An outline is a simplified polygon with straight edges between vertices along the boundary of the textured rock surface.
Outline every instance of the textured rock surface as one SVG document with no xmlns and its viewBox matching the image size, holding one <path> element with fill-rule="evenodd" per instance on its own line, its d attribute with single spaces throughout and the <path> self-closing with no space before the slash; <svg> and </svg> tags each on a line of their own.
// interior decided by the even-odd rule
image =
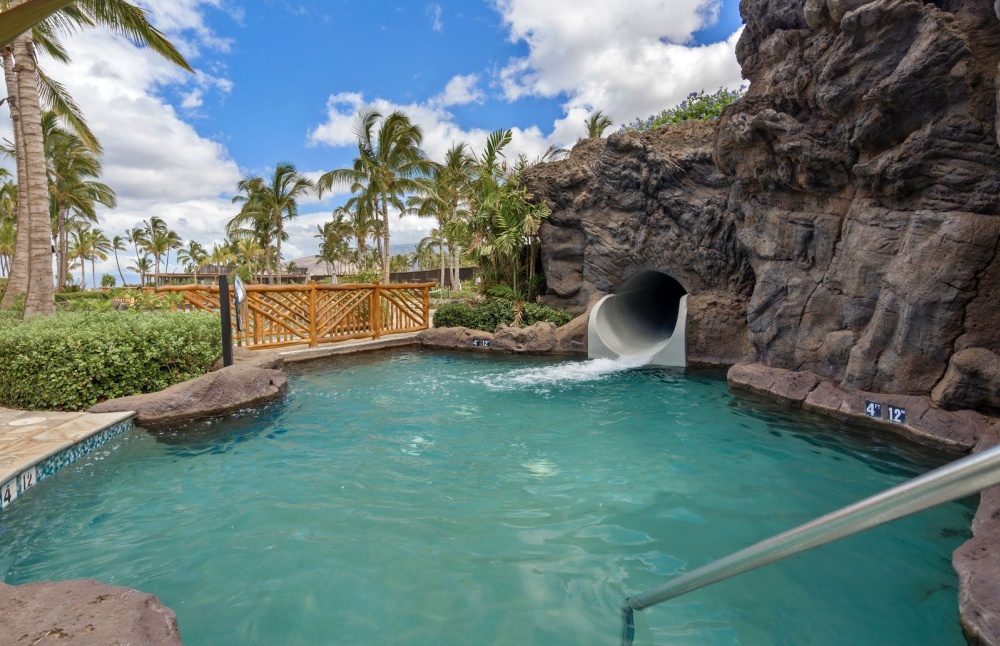
<svg viewBox="0 0 1000 646">
<path fill-rule="evenodd" d="M 540 322 L 526 328 L 515 328 L 503 325 L 499 326 L 493 334 L 462 327 L 432 328 L 422 332 L 416 337 L 421 344 L 428 347 L 477 351 L 496 351 L 523 354 L 586 354 L 587 317 L 583 314 L 562 327 L 556 328 L 552 323 Z M 482 343 L 487 340 L 488 346 Z"/>
<path fill-rule="evenodd" d="M 969 643 L 974 646 L 984 646 L 1000 644 L 1000 487 L 994 487 L 981 493 L 979 508 L 973 522 L 973 538 L 962 545 L 953 554 L 953 564 L 959 578 L 959 602 L 962 625 Z M 1000 444 L 1000 435 L 995 428 L 992 433 L 983 436 L 975 449 L 979 451 Z"/>
<path fill-rule="evenodd" d="M 259 368 L 279 370 L 283 368 L 284 363 L 284 359 L 278 352 L 263 350 L 252 350 L 241 347 L 233 347 L 233 361 L 234 365 L 250 366 Z M 213 365 L 210 371 L 214 372 L 223 369 L 223 361 L 221 356 Z"/>
<path fill-rule="evenodd" d="M 237 364 L 173 386 L 156 393 L 129 396 L 106 401 L 91 408 L 90 412 L 136 411 L 136 424 L 150 426 L 168 424 L 174 422 L 218 415 L 261 404 L 281 397 L 287 387 L 286 377 L 281 370 L 260 368 L 249 365 Z"/>
<path fill-rule="evenodd" d="M 660 269 L 675 277 L 690 293 L 713 289 L 749 296 L 754 285 L 750 267 L 737 241 L 735 223 L 724 214 L 730 183 L 712 161 L 713 126 L 702 122 L 689 122 L 652 133 L 613 134 L 607 139 L 585 140 L 574 148 L 568 161 L 535 166 L 527 178 L 528 188 L 551 208 L 553 214 L 542 223 L 542 255 L 549 292 L 547 301 L 580 312 L 634 274 L 645 269 Z"/>
<path fill-rule="evenodd" d="M 949 410 L 964 409 L 976 409 L 989 411 L 995 414 L 1000 410 L 1000 357 L 990 351 L 980 348 L 969 348 L 953 354 L 945 376 L 932 392 L 932 398 L 935 404 Z"/>
<path fill-rule="evenodd" d="M 12 586 L 0 582 L 0 594 L 5 600 L 4 609 L 0 616 L 0 643 L 46 646 L 52 644 L 71 644 L 75 646 L 179 646 L 181 641 L 175 614 L 154 596 L 126 588 L 106 585 L 95 580 L 75 580 L 50 583 L 34 583 Z"/>
<path fill-rule="evenodd" d="M 528 187 L 554 211 L 541 229 L 544 266 L 551 302 L 582 309 L 641 269 L 659 269 L 677 278 L 693 296 L 712 292 L 748 302 L 742 322 L 721 307 L 735 337 L 746 331 L 755 358 L 770 366 L 816 373 L 845 389 L 925 396 L 943 379 L 953 353 L 973 347 L 1000 354 L 1000 263 L 996 253 L 1000 232 L 1000 156 L 996 126 L 1000 26 L 991 4 L 969 0 L 943 0 L 934 4 L 912 0 L 743 0 L 741 10 L 747 24 L 737 49 L 744 75 L 752 81 L 748 95 L 713 124 L 688 123 L 651 133 L 619 135 L 580 143 L 567 161 L 536 166 L 528 176 Z M 741 350 L 714 346 L 728 337 L 702 332 L 716 324 L 710 308 L 693 308 L 689 324 L 700 334 L 689 340 L 689 350 L 722 360 L 744 358 Z"/>
</svg>

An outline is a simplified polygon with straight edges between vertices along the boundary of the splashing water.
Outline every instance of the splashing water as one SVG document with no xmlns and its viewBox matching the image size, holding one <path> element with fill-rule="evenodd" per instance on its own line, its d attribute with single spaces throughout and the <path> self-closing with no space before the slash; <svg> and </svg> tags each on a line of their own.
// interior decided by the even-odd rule
<svg viewBox="0 0 1000 646">
<path fill-rule="evenodd" d="M 647 365 L 655 352 L 623 356 L 614 359 L 608 358 L 591 359 L 584 361 L 570 361 L 547 366 L 516 369 L 507 372 L 482 377 L 478 381 L 493 390 L 508 390 L 533 387 L 542 388 L 560 385 L 601 380 L 621 372 Z"/>
</svg>

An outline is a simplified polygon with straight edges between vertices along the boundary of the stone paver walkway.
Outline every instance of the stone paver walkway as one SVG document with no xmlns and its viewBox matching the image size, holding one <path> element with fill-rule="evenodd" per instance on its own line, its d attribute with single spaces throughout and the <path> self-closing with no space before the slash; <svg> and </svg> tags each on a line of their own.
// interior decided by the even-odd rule
<svg viewBox="0 0 1000 646">
<path fill-rule="evenodd" d="M 133 416 L 132 412 L 98 414 L 79 412 L 71 413 L 57 412 L 25 411 L 0 408 L 0 484 L 7 482 L 22 472 L 52 456 L 83 441 L 101 431 Z"/>
</svg>

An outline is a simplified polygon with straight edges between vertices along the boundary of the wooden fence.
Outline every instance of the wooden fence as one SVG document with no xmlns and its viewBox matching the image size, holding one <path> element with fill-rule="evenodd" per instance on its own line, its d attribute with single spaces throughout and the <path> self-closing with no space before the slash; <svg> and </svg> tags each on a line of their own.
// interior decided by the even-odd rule
<svg viewBox="0 0 1000 646">
<path fill-rule="evenodd" d="M 318 344 L 360 338 L 379 338 L 383 335 L 418 331 L 429 328 L 429 291 L 434 283 L 381 285 L 377 283 L 365 284 L 321 285 L 311 282 L 305 285 L 247 285 L 247 316 L 241 332 L 236 329 L 235 308 L 233 318 L 233 340 L 236 345 L 252 348 L 273 348 L 304 344 L 314 347 Z M 219 286 L 157 286 L 156 293 L 177 293 L 183 296 L 181 308 L 186 311 L 202 310 L 216 313 L 220 311 Z"/>
</svg>

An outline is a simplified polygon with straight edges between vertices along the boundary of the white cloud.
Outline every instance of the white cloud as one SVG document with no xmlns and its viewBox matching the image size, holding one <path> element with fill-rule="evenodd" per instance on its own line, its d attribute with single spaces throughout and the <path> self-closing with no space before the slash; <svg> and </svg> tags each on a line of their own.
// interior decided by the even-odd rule
<svg viewBox="0 0 1000 646">
<path fill-rule="evenodd" d="M 620 0 L 614 4 L 598 0 L 495 0 L 495 6 L 508 26 L 510 41 L 527 43 L 529 51 L 526 57 L 513 59 L 497 73 L 497 85 L 510 101 L 526 96 L 553 97 L 566 96 L 563 106 L 566 116 L 554 124 L 553 138 L 566 144 L 584 133 L 583 121 L 594 110 L 601 110 L 621 124 L 680 103 L 690 92 L 703 89 L 713 91 L 721 86 L 736 88 L 742 83 L 734 49 L 740 31 L 725 41 L 705 46 L 691 46 L 693 34 L 716 20 L 722 0 Z"/>
<path fill-rule="evenodd" d="M 327 120 L 309 133 L 309 139 L 312 144 L 338 147 L 355 145 L 354 120 L 358 109 L 366 105 L 373 105 L 384 115 L 398 110 L 403 112 L 423 130 L 423 149 L 431 159 L 440 160 L 451 146 L 464 141 L 476 152 L 480 152 L 490 131 L 477 128 L 464 129 L 457 121 L 454 115 L 445 109 L 436 98 L 421 103 L 399 104 L 380 99 L 368 100 L 360 93 L 346 92 L 330 96 L 327 105 Z M 523 154 L 532 159 L 538 157 L 548 148 L 550 141 L 537 126 L 526 128 L 513 128 L 513 141 L 506 151 L 508 158 Z"/>
<path fill-rule="evenodd" d="M 432 28 L 435 32 L 443 32 L 442 12 L 442 8 L 440 4 L 430 4 L 427 9 L 427 13 L 431 20 Z"/>
<path fill-rule="evenodd" d="M 451 78 L 441 95 L 435 99 L 436 103 L 443 107 L 473 103 L 482 103 L 485 97 L 484 93 L 478 87 L 479 76 L 475 74 L 457 75 Z"/>
<path fill-rule="evenodd" d="M 225 96 L 233 85 L 217 68 L 211 73 L 191 74 L 169 63 L 147 49 L 137 49 L 123 39 L 100 29 L 89 29 L 65 40 L 74 62 L 67 66 L 44 58 L 39 62 L 52 77 L 64 83 L 83 111 L 104 148 L 102 180 L 118 193 L 118 209 L 101 212 L 101 227 L 110 238 L 154 215 L 162 218 L 186 240 L 195 239 L 210 246 L 224 238 L 224 223 L 235 213 L 229 197 L 241 175 L 238 168 L 222 144 L 199 135 L 159 93 L 166 86 L 178 90 L 183 110 L 196 110 L 210 91 Z M 205 6 L 218 6 L 219 1 L 178 0 L 149 6 L 154 24 L 166 33 L 193 65 L 198 63 L 201 50 L 225 51 L 227 40 L 218 38 L 205 25 L 201 14 Z M 113 258 L 97 270 L 115 274 Z"/>
</svg>

